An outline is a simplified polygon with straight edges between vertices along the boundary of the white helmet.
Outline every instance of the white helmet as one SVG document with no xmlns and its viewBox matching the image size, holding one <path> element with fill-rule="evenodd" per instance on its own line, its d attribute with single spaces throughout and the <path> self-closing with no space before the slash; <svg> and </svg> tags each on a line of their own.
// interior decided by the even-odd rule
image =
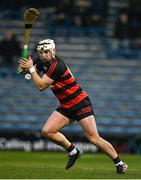
<svg viewBox="0 0 141 180">
<path fill-rule="evenodd" d="M 44 39 L 46 40 L 39 41 L 38 45 L 37 46 L 37 51 L 39 51 L 43 49 L 44 51 L 47 50 L 51 50 L 51 52 L 54 48 L 55 50 L 55 45 L 54 40 L 50 39 Z"/>
</svg>

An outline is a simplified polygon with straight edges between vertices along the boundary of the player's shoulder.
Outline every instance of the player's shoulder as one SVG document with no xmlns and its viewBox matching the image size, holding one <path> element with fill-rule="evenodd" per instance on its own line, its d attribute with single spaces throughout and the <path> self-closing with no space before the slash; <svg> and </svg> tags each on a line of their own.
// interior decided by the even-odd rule
<svg viewBox="0 0 141 180">
<path fill-rule="evenodd" d="M 56 56 L 55 57 L 55 58 L 59 64 L 65 64 L 65 63 L 60 57 Z"/>
<path fill-rule="evenodd" d="M 66 63 L 60 58 L 56 56 L 55 58 L 57 62 L 58 67 L 66 68 L 64 67 L 66 67 Z"/>
</svg>

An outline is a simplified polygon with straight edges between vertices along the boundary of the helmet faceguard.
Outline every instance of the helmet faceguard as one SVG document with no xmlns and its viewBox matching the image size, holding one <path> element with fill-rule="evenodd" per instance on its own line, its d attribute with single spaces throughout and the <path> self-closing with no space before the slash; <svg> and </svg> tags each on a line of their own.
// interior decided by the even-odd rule
<svg viewBox="0 0 141 180">
<path fill-rule="evenodd" d="M 40 55 L 41 50 L 42 51 L 50 51 L 51 52 L 53 57 L 55 57 L 55 45 L 54 40 L 50 39 L 47 39 L 40 41 L 37 46 L 37 50 Z"/>
<path fill-rule="evenodd" d="M 55 45 L 54 40 L 50 39 L 47 39 L 40 41 L 37 46 L 37 51 L 39 51 L 44 50 L 42 51 L 50 50 L 52 52 L 53 49 L 55 49 Z"/>
</svg>

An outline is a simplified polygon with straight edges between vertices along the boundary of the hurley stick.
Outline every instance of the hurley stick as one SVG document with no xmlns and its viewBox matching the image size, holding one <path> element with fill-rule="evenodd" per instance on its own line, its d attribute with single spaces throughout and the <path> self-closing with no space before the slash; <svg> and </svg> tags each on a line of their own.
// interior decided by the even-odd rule
<svg viewBox="0 0 141 180">
<path fill-rule="evenodd" d="M 24 46 L 22 52 L 22 59 L 23 59 L 27 58 L 28 54 L 29 46 L 30 36 L 32 28 L 32 25 L 35 23 L 37 16 L 38 18 L 39 12 L 40 11 L 34 8 L 30 8 L 28 9 L 24 12 L 24 26 L 25 24 L 24 33 Z M 20 68 L 19 66 L 18 75 L 20 72 Z"/>
</svg>

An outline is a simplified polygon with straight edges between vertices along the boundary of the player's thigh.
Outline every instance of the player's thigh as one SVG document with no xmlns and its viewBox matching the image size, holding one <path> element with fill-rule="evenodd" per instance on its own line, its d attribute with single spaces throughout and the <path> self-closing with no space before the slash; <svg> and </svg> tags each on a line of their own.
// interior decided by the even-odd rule
<svg viewBox="0 0 141 180">
<path fill-rule="evenodd" d="M 45 130 L 51 132 L 55 132 L 53 133 L 57 132 L 62 128 L 68 125 L 69 123 L 70 125 L 70 121 L 69 118 L 66 117 L 60 113 L 56 111 L 54 111 L 50 116 L 46 122 L 43 128 Z"/>
<path fill-rule="evenodd" d="M 79 122 L 83 129 L 87 137 L 88 136 L 99 136 L 98 133 L 95 119 L 93 115 L 91 115 L 85 118 L 80 120 Z"/>
</svg>

